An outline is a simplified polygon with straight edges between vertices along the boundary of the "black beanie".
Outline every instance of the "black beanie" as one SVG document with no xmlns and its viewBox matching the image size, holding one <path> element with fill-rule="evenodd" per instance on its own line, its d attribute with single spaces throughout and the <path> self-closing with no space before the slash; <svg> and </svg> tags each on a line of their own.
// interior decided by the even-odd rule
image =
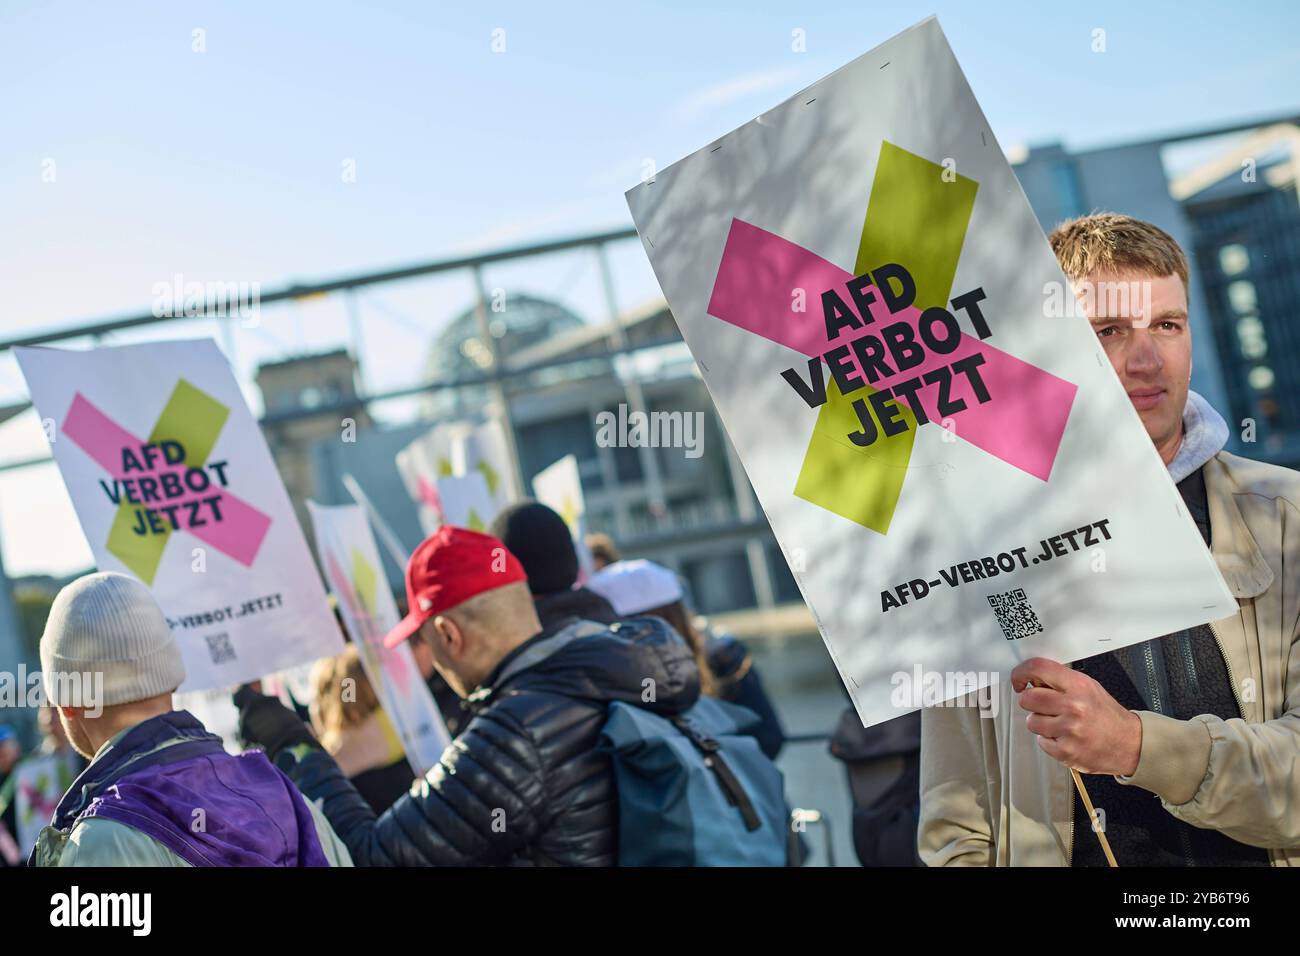
<svg viewBox="0 0 1300 956">
<path fill-rule="evenodd" d="M 537 501 L 524 501 L 510 506 L 497 515 L 489 529 L 521 562 L 527 575 L 530 591 L 537 596 L 570 590 L 578 576 L 578 562 L 575 547 L 568 527 L 558 513 Z"/>
</svg>

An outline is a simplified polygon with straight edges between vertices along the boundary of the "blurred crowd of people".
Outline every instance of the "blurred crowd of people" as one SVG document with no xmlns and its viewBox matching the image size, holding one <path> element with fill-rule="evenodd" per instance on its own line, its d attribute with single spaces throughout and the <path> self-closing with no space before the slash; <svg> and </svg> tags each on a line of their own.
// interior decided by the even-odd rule
<svg viewBox="0 0 1300 956">
<path fill-rule="evenodd" d="M 41 645 L 43 670 L 53 672 L 69 661 L 105 667 L 109 674 L 100 714 L 56 700 L 42 711 L 40 748 L 21 758 L 14 730 L 0 727 L 0 857 L 6 865 L 470 865 L 483 864 L 608 865 L 632 860 L 800 864 L 810 849 L 791 820 L 775 766 L 787 736 L 748 647 L 691 613 L 678 575 L 651 560 L 623 557 L 606 535 L 587 540 L 594 570 L 580 582 L 578 549 L 563 518 L 542 503 L 524 500 L 499 513 L 486 534 L 445 525 L 421 544 L 408 561 L 401 622 L 384 640 L 389 648 L 406 641 L 453 740 L 437 765 L 419 779 L 354 643 L 312 667 L 310 703 L 303 707 L 245 686 L 235 695 L 243 753 L 232 754 L 193 715 L 174 709 L 171 694 L 184 677 L 178 650 L 149 591 L 134 579 L 114 574 L 89 574 L 65 588 L 55 600 Z M 867 829 L 855 839 L 865 863 L 915 863 L 915 740 L 905 731 L 883 740 L 864 730 L 849 708 L 830 750 L 844 762 Z M 722 810 L 712 811 L 663 795 L 666 780 L 682 791 L 699 785 L 700 767 L 711 769 Z M 739 827 L 725 851 L 708 842 L 720 823 Z M 646 714 L 666 720 L 673 746 L 663 747 L 663 732 L 637 724 Z M 645 834 L 631 827 L 654 802 Z M 612 717 L 621 706 L 629 716 L 621 725 Z"/>
</svg>

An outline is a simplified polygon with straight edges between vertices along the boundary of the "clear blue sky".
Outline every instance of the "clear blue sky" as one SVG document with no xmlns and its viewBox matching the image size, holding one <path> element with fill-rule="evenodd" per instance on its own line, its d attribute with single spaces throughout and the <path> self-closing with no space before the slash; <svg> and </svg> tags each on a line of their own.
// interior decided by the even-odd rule
<svg viewBox="0 0 1300 956">
<path fill-rule="evenodd" d="M 259 281 L 268 286 L 629 223 L 622 192 L 640 179 L 646 159 L 664 166 L 746 121 L 914 22 L 936 12 L 1003 147 L 1056 139 L 1076 148 L 1300 108 L 1300 6 L 1290 0 L 1246 4 L 1105 2 L 1067 5 L 1029 2 L 512 4 L 183 2 L 62 3 L 7 1 L 0 10 L 0 330 L 4 335 L 149 308 L 153 283 L 172 277 Z M 67 571 L 90 563 L 66 498 L 45 468 L 0 476 L 0 540 L 9 572 Z M 468 302 L 468 289 L 451 281 L 432 290 L 378 293 L 408 321 L 367 324 L 370 385 L 398 385 L 419 372 L 411 339 Z M 266 329 L 240 338 L 239 365 L 245 373 L 256 358 L 337 341 L 343 328 L 337 303 L 268 321 Z M 43 447 L 31 415 L 0 428 L 0 460 L 41 453 Z M 634 244 L 618 266 L 628 305 L 654 291 Z M 545 293 L 560 285 L 592 285 L 580 265 L 572 277 L 541 272 L 516 280 Z M 0 358 L 0 404 L 25 397 L 21 376 L 8 357 Z M 343 160 L 356 160 L 357 182 L 342 181 Z M 1090 50 L 1096 28 L 1106 30 L 1106 53 Z M 806 34 L 806 53 L 791 50 L 796 28 Z M 504 30 L 505 52 L 491 51 L 495 29 Z M 206 53 L 192 51 L 195 29 L 202 29 Z M 47 159 L 54 162 L 55 183 L 42 182 Z"/>
</svg>

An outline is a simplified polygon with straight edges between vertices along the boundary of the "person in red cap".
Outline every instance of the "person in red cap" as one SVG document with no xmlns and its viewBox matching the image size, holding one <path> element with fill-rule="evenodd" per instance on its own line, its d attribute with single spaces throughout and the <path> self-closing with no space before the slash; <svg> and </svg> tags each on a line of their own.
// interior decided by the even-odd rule
<svg viewBox="0 0 1300 956">
<path fill-rule="evenodd" d="M 596 747 L 611 702 L 621 701 L 668 717 L 688 710 L 699 697 L 700 678 L 690 648 L 662 620 L 641 618 L 610 625 L 569 617 L 543 629 L 521 563 L 497 538 L 447 525 L 421 543 L 408 561 L 405 579 L 410 612 L 384 640 L 391 647 L 407 639 L 424 645 L 447 684 L 464 699 L 472 718 L 435 766 L 379 818 L 295 714 L 277 700 L 243 687 L 236 696 L 243 739 L 261 746 L 312 802 L 317 800 L 357 865 L 613 865 L 617 859 L 617 792 L 611 760 Z"/>
<path fill-rule="evenodd" d="M 392 648 L 416 636 L 432 653 L 436 669 L 459 696 L 466 697 L 512 647 L 540 630 L 536 616 L 525 614 L 517 598 L 520 592 L 531 599 L 523 566 L 502 542 L 492 536 L 445 524 L 419 545 L 408 561 L 405 576 L 409 612 L 384 638 L 385 647 Z M 467 645 L 463 625 L 481 625 L 484 611 L 491 608 L 495 626 L 480 635 L 483 639 Z M 452 607 L 458 610 L 452 615 L 443 614 Z"/>
</svg>

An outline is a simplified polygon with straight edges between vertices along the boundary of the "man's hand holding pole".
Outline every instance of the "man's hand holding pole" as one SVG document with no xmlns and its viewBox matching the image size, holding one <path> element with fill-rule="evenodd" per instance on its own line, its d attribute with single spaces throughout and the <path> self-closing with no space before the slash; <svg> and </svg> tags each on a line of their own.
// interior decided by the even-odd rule
<svg viewBox="0 0 1300 956">
<path fill-rule="evenodd" d="M 1038 737 L 1038 745 L 1045 753 L 1070 768 L 1084 773 L 1128 776 L 1136 771 L 1141 751 L 1142 725 L 1137 713 L 1123 707 L 1092 677 L 1045 658 L 1032 658 L 1019 664 L 1011 673 L 1012 686 L 1019 696 L 1019 706 L 1028 712 L 1026 727 Z"/>
</svg>

